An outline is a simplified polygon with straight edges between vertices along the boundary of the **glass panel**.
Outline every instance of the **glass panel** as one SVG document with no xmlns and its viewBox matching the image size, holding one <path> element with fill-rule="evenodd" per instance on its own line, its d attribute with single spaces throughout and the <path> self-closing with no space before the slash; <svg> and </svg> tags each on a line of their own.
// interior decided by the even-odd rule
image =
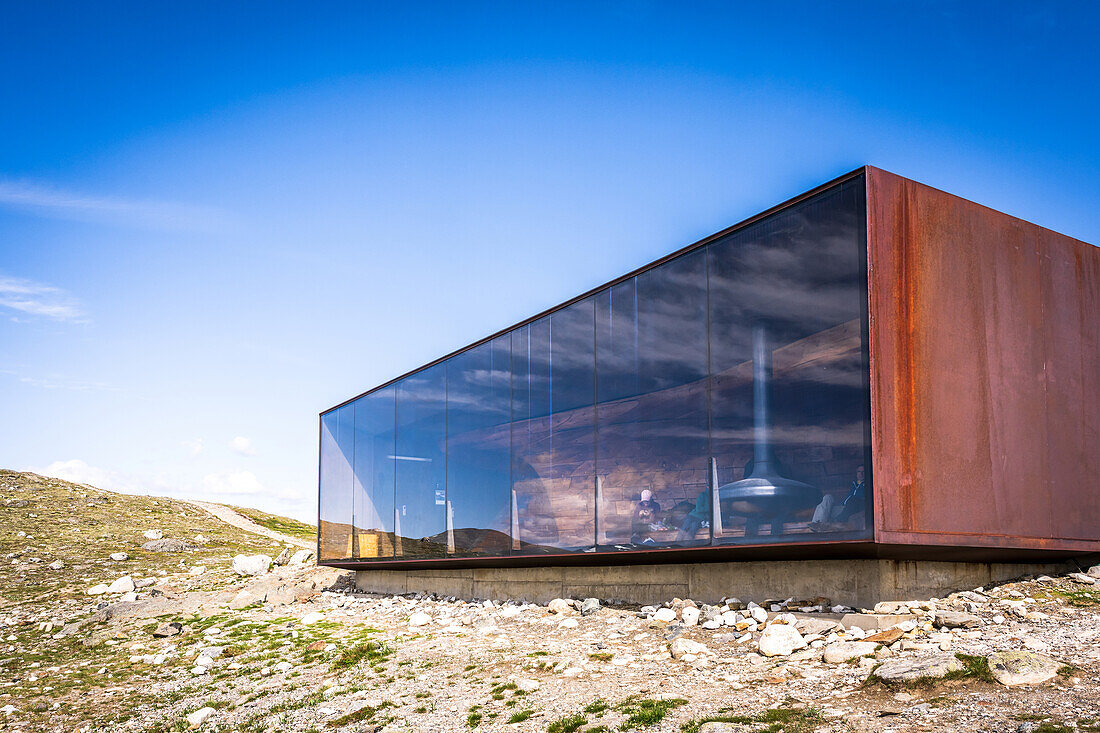
<svg viewBox="0 0 1100 733">
<path fill-rule="evenodd" d="M 447 362 L 447 528 L 446 541 L 449 553 L 464 557 L 508 554 L 510 547 L 511 502 L 510 495 L 510 338 L 505 336 L 455 356 Z"/>
<path fill-rule="evenodd" d="M 512 333 L 512 427 L 513 551 L 527 553 L 592 550 L 594 539 L 594 391 L 594 301 L 588 298 Z"/>
<path fill-rule="evenodd" d="M 868 455 L 866 357 L 861 335 L 864 272 L 860 255 L 863 216 L 862 181 L 854 181 L 778 214 L 709 246 L 712 443 L 720 488 L 721 541 L 750 541 L 759 536 L 810 540 L 817 532 L 867 537 L 869 496 L 860 473 Z"/>
<path fill-rule="evenodd" d="M 446 369 L 444 364 L 439 364 L 405 378 L 396 384 L 396 451 L 393 457 L 395 465 L 395 556 L 407 559 L 444 557 L 446 545 L 445 509 L 446 501 L 445 419 L 446 389 Z"/>
<path fill-rule="evenodd" d="M 708 479 L 706 296 L 705 253 L 697 251 L 650 270 L 598 297 L 597 309 L 599 530 L 598 542 L 606 550 L 701 544 L 709 542 L 710 498 Z"/>
<path fill-rule="evenodd" d="M 352 470 L 354 445 L 353 432 L 353 411 L 350 405 L 328 413 L 321 419 L 320 474 L 320 506 L 319 510 L 320 558 L 326 561 L 352 558 L 351 529 L 353 478 Z"/>
<path fill-rule="evenodd" d="M 395 388 L 391 386 L 361 397 L 353 403 L 355 424 L 354 469 L 355 482 L 352 549 L 355 558 L 392 558 L 394 554 L 394 537 L 395 423 Z"/>
</svg>

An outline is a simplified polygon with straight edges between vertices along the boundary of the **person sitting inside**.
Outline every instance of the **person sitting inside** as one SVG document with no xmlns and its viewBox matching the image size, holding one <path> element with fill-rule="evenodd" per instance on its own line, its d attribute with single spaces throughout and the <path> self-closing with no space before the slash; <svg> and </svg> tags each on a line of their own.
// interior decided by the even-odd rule
<svg viewBox="0 0 1100 733">
<path fill-rule="evenodd" d="M 820 532 L 849 530 L 847 524 L 853 515 L 865 511 L 866 503 L 865 470 L 864 465 L 859 465 L 856 469 L 856 477 L 850 484 L 849 492 L 842 501 L 838 502 L 832 494 L 826 494 L 816 508 L 810 526 L 811 531 Z"/>
<path fill-rule="evenodd" d="M 704 489 L 697 497 L 694 508 L 687 514 L 677 534 L 675 541 L 679 543 L 688 542 L 694 540 L 700 528 L 709 527 L 711 498 L 709 489 Z"/>
<path fill-rule="evenodd" d="M 652 532 L 665 528 L 658 518 L 658 514 L 661 508 L 659 503 L 652 499 L 652 492 L 648 490 L 643 490 L 640 495 L 640 501 L 635 505 L 632 521 L 631 544 L 652 544 L 654 541 L 651 535 Z"/>
</svg>

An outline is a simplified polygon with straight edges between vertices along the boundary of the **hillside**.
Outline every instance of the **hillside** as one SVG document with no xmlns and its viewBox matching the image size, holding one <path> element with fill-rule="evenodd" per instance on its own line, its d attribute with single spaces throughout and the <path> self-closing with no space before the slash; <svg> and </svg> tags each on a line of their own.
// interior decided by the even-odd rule
<svg viewBox="0 0 1100 733">
<path fill-rule="evenodd" d="M 28 474 L 0 471 L 0 539 L 4 554 L 0 633 L 0 731 L 239 731 L 487 731 L 608 733 L 612 730 L 693 733 L 820 733 L 953 730 L 1043 732 L 1100 730 L 1100 568 L 1056 579 L 1044 576 L 842 615 L 820 600 L 729 599 L 717 607 L 674 598 L 659 608 L 610 607 L 598 601 L 558 599 L 545 606 L 512 601 L 375 595 L 352 591 L 350 572 L 314 567 L 310 553 L 227 524 L 198 506 L 169 499 L 122 495 Z M 267 531 L 294 527 L 284 518 L 252 513 L 251 520 Z M 152 529 L 163 533 L 162 541 L 146 539 Z"/>
</svg>

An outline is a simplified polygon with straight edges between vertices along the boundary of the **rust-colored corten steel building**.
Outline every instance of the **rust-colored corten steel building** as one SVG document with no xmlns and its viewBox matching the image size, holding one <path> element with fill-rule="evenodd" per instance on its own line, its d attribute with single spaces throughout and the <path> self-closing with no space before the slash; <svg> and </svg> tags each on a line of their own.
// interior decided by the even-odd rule
<svg viewBox="0 0 1100 733">
<path fill-rule="evenodd" d="M 357 570 L 360 587 L 387 592 L 427 591 L 472 597 L 590 595 L 650 603 L 677 595 L 708 601 L 739 587 L 744 595 L 820 595 L 854 603 L 989 582 L 1100 550 L 1100 248 L 884 171 L 864 167 L 322 413 L 319 561 Z"/>
</svg>

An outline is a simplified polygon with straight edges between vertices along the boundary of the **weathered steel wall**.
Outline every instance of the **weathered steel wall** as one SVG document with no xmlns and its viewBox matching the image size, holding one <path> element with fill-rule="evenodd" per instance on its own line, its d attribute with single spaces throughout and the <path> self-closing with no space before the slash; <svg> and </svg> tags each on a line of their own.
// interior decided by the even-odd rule
<svg viewBox="0 0 1100 733">
<path fill-rule="evenodd" d="M 1100 248 L 877 169 L 867 169 L 869 297 L 875 540 L 884 543 L 1074 550 L 1100 550 Z"/>
</svg>

